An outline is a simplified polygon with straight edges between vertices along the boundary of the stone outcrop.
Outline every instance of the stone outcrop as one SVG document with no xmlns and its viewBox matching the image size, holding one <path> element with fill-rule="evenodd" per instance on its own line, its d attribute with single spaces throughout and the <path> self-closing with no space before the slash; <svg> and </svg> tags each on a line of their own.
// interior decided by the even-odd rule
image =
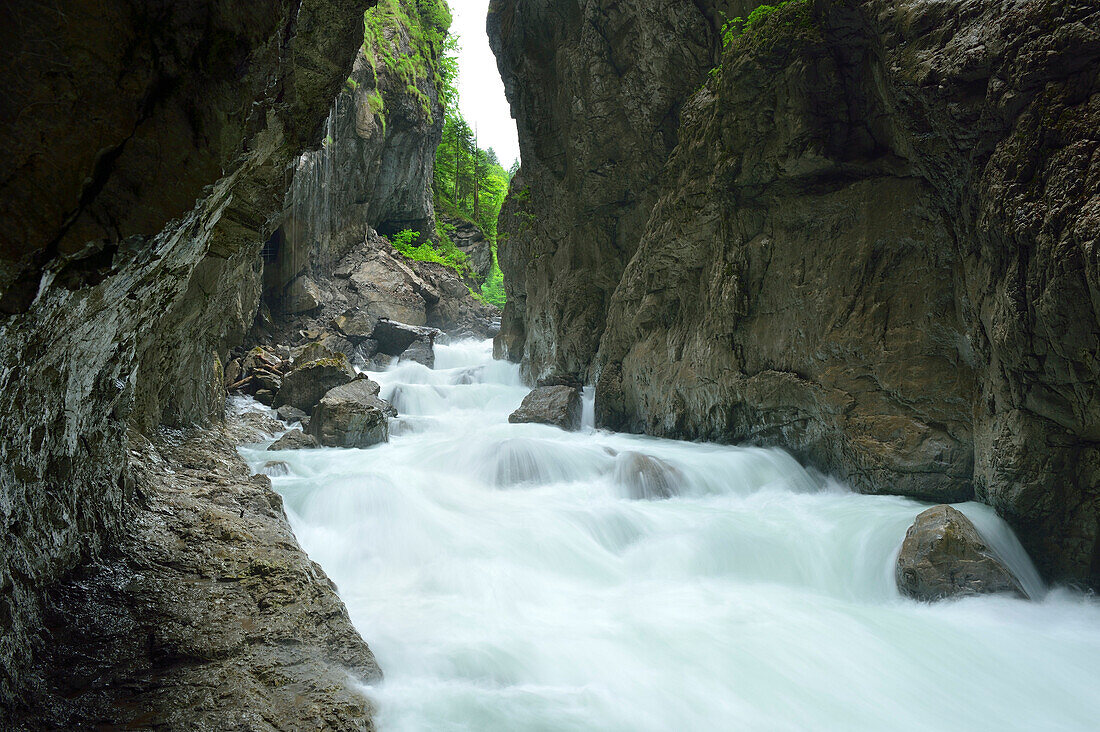
<svg viewBox="0 0 1100 732">
<path fill-rule="evenodd" d="M 497 357 L 521 362 L 532 382 L 557 373 L 583 377 L 595 355 L 611 295 L 636 245 L 656 198 L 656 184 L 665 160 L 676 144 L 678 109 L 714 64 L 716 33 L 709 3 L 672 0 L 630 0 L 614 3 L 591 0 L 492 0 L 487 29 L 518 127 L 523 169 L 513 180 L 498 223 L 498 258 L 507 283 L 508 299 L 496 348 Z"/>
<path fill-rule="evenodd" d="M 4 729 L 95 729 L 102 728 L 218 730 L 371 730 L 370 703 L 355 686 L 382 678 L 376 660 L 351 623 L 331 581 L 298 547 L 279 498 L 265 475 L 251 475 L 234 445 L 265 438 L 282 425 L 256 413 L 245 413 L 223 428 L 166 432 L 153 441 L 131 433 L 126 481 L 140 500 L 128 517 L 128 528 L 110 550 L 51 590 L 44 609 L 48 635 L 18 706 L 6 708 Z"/>
<path fill-rule="evenodd" d="M 320 445 L 317 439 L 312 435 L 304 433 L 301 429 L 294 429 L 287 432 L 268 447 L 268 451 L 295 450 L 316 448 Z"/>
<path fill-rule="evenodd" d="M 510 294 L 496 351 L 523 364 L 529 377 L 565 375 L 596 380 L 599 425 L 672 437 L 777 445 L 868 492 L 896 493 L 940 501 L 983 499 L 1009 521 L 1047 578 L 1100 586 L 1100 291 L 1095 249 L 1100 220 L 1096 129 L 1100 128 L 1100 10 L 1084 0 L 1029 2 L 793 2 L 775 11 L 731 42 L 709 75 L 706 42 L 718 54 L 719 40 L 706 27 L 709 2 L 668 10 L 662 0 L 635 0 L 626 14 L 619 4 L 496 0 L 489 27 L 520 131 L 524 165 L 499 221 L 509 235 L 499 253 Z M 657 77 L 654 93 L 630 93 L 641 73 Z M 677 18 L 701 28 L 691 35 L 670 31 Z M 676 82 L 661 72 L 679 58 Z M 598 118 L 601 129 L 590 129 L 581 115 Z M 573 210 L 593 222 L 575 226 Z"/>
<path fill-rule="evenodd" d="M 348 383 L 355 379 L 356 373 L 342 353 L 335 356 L 305 363 L 298 366 L 284 377 L 282 387 L 276 395 L 275 406 L 289 405 L 308 414 L 329 390 Z"/>
<path fill-rule="evenodd" d="M 398 0 L 379 9 L 376 34 L 369 30 L 346 86 L 334 102 L 326 127 L 325 146 L 301 158 L 288 197 L 284 223 L 265 247 L 265 298 L 276 321 L 309 312 L 309 303 L 349 300 L 345 308 L 358 308 L 371 317 L 383 316 L 419 325 L 429 322 L 441 296 L 438 285 L 416 265 L 378 245 L 377 231 L 389 236 L 406 229 L 419 233 L 419 242 L 439 242 L 432 193 L 436 149 L 441 139 L 444 116 L 438 89 L 441 46 L 430 38 L 441 37 L 449 20 L 433 1 Z M 365 246 L 374 255 L 350 262 L 344 258 Z M 471 299 L 465 285 L 446 296 Z M 344 281 L 333 280 L 333 272 L 345 273 Z"/>
<path fill-rule="evenodd" d="M 314 409 L 310 422 L 309 431 L 323 446 L 332 447 L 365 448 L 389 440 L 389 417 L 397 417 L 397 411 L 389 404 L 378 397 L 380 385 L 360 375 L 354 382 L 330 390 Z"/>
<path fill-rule="evenodd" d="M 519 408 L 509 415 L 509 423 L 535 423 L 556 426 L 567 431 L 574 431 L 580 429 L 582 420 L 582 395 L 579 387 L 566 385 L 538 386 L 524 398 Z"/>
<path fill-rule="evenodd" d="M 378 351 L 372 335 L 379 321 L 385 319 L 441 331 L 455 337 L 490 337 L 496 333 L 499 310 L 476 301 L 470 294 L 470 284 L 452 269 L 436 263 L 411 261 L 398 253 L 387 239 L 368 227 L 363 227 L 359 244 L 326 268 L 328 273 L 315 272 L 311 275 L 322 289 L 321 307 L 305 313 L 273 312 L 270 321 L 255 328 L 249 336 L 258 342 L 294 344 L 295 351 L 316 341 L 331 352 L 342 352 L 357 362 L 366 362 Z"/>
<path fill-rule="evenodd" d="M 41 641 L 44 590 L 106 547 L 120 547 L 134 527 L 135 483 L 126 476 L 131 434 L 153 434 L 158 426 L 183 427 L 219 416 L 225 400 L 222 365 L 252 323 L 260 293 L 259 250 L 280 217 L 287 166 L 307 147 L 321 143 L 326 109 L 348 75 L 362 37 L 365 0 L 222 2 L 175 2 L 153 10 L 127 2 L 66 0 L 46 8 L 27 4 L 8 8 L 3 26 L 0 128 L 6 148 L 0 179 L 0 499 L 0 618 L 0 703 L 7 707 L 25 686 L 27 663 L 47 648 Z"/>
<path fill-rule="evenodd" d="M 980 594 L 1009 593 L 1027 599 L 1027 595 L 1017 578 L 986 544 L 970 520 L 952 506 L 940 505 L 926 510 L 917 516 L 912 526 L 907 530 L 896 565 L 896 582 L 901 593 L 916 599 L 931 601 L 945 598 Z"/>
</svg>

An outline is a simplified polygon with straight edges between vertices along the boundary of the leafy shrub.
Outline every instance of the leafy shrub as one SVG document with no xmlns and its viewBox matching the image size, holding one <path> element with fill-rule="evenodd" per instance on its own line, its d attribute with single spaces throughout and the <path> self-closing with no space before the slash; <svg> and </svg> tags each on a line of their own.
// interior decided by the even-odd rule
<svg viewBox="0 0 1100 732">
<path fill-rule="evenodd" d="M 469 265 L 468 256 L 457 248 L 449 239 L 443 238 L 443 244 L 436 246 L 430 241 L 420 244 L 415 241 L 421 236 L 419 232 L 406 229 L 388 238 L 397 251 L 410 260 L 436 263 L 451 268 L 461 275 L 469 276 Z"/>
<path fill-rule="evenodd" d="M 493 263 L 492 270 L 481 287 L 480 293 L 474 293 L 475 297 L 481 302 L 503 308 L 506 302 L 506 293 L 504 288 L 503 275 L 498 262 L 496 244 L 492 248 Z"/>
</svg>

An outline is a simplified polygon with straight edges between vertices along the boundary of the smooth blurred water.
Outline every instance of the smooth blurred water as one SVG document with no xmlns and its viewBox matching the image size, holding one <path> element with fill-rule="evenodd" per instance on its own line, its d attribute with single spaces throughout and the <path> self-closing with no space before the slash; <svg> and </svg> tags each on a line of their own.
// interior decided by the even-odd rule
<svg viewBox="0 0 1100 732">
<path fill-rule="evenodd" d="M 894 588 L 893 565 L 906 528 L 926 505 L 902 498 L 862 496 L 808 472 L 783 451 L 696 444 L 594 431 L 586 404 L 587 428 L 576 434 L 540 425 L 509 425 L 506 418 L 527 393 L 514 366 L 492 361 L 490 343 L 437 346 L 436 371 L 409 362 L 373 376 L 400 411 L 390 443 L 365 450 L 319 450 L 277 453 L 241 450 L 257 469 L 273 457 L 290 463 L 291 475 L 274 479 L 301 544 L 335 581 L 357 627 L 378 657 L 387 680 L 368 691 L 379 707 L 382 730 L 1094 730 L 1100 728 L 1100 601 L 1064 590 L 1046 592 L 1010 529 L 986 507 L 973 503 L 959 506 L 1022 577 L 1034 603 L 996 596 L 929 604 L 903 599 Z M 640 454 L 661 460 L 680 494 L 668 500 L 634 500 L 628 483 Z"/>
</svg>

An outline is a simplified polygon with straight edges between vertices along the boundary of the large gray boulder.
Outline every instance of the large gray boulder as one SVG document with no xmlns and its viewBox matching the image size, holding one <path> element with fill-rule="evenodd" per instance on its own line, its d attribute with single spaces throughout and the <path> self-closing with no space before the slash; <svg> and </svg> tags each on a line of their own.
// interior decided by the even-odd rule
<svg viewBox="0 0 1100 732">
<path fill-rule="evenodd" d="M 323 446 L 334 447 L 364 448 L 388 440 L 388 418 L 397 416 L 397 409 L 377 396 L 380 389 L 378 384 L 362 376 L 351 383 L 335 388 L 326 393 L 314 409 L 308 430 Z"/>
<path fill-rule="evenodd" d="M 552 425 L 568 431 L 576 431 L 581 427 L 582 413 L 581 391 L 579 387 L 564 385 L 540 386 L 531 391 L 524 399 L 520 407 L 509 416 L 509 423 L 536 423 Z"/>
<path fill-rule="evenodd" d="M 970 520 L 959 511 L 947 505 L 939 505 L 922 512 L 907 531 L 896 566 L 896 580 L 899 590 L 907 596 L 921 600 L 936 600 L 949 597 L 996 593 L 1010 593 L 1026 599 L 1027 595 L 1017 578 L 987 545 Z"/>
<path fill-rule="evenodd" d="M 418 338 L 400 355 L 400 361 L 413 361 L 421 364 L 429 368 L 434 368 L 435 359 L 433 339 L 429 338 Z"/>
<path fill-rule="evenodd" d="M 379 352 L 393 356 L 400 356 L 415 342 L 419 340 L 425 340 L 430 344 L 442 333 L 438 329 L 418 326 L 382 318 L 377 321 L 372 330 L 371 337 L 377 344 Z"/>
<path fill-rule="evenodd" d="M 283 378 L 281 387 L 275 397 L 274 407 L 288 405 L 308 413 L 330 389 L 349 383 L 356 378 L 356 374 L 344 354 L 337 354 L 333 357 L 320 359 L 306 363 L 296 368 Z"/>
</svg>

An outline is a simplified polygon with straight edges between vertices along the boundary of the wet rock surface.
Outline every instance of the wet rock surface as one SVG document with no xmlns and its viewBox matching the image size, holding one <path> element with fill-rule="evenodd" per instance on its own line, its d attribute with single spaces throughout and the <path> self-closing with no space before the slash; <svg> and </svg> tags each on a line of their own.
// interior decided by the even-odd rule
<svg viewBox="0 0 1100 732">
<path fill-rule="evenodd" d="M 580 430 L 582 418 L 582 397 L 580 388 L 566 385 L 539 386 L 526 396 L 520 406 L 509 417 L 509 423 L 535 423 L 552 425 L 568 431 Z"/>
<path fill-rule="evenodd" d="M 317 439 L 312 435 L 304 433 L 301 429 L 295 429 L 287 432 L 268 447 L 268 451 L 311 449 L 319 446 Z"/>
<path fill-rule="evenodd" d="M 627 491 L 629 497 L 637 499 L 660 499 L 669 498 L 677 494 L 684 481 L 683 475 L 675 468 L 659 458 L 632 451 L 627 451 L 616 456 L 614 473 L 615 481 Z"/>
<path fill-rule="evenodd" d="M 234 448 L 239 439 L 265 438 L 280 424 L 258 415 L 232 419 L 227 428 L 163 432 L 152 442 L 132 433 L 127 480 L 140 498 L 126 515 L 127 530 L 113 547 L 54 588 L 46 599 L 46 641 L 18 710 L 5 721 L 20 730 L 121 728 L 205 730 L 371 730 L 370 705 L 356 685 L 380 680 L 381 674 L 370 650 L 353 627 L 332 583 L 298 546 L 280 501 L 265 475 L 252 475 Z"/>
<path fill-rule="evenodd" d="M 314 407 L 329 390 L 348 383 L 355 379 L 356 373 L 342 353 L 335 356 L 305 363 L 298 366 L 284 377 L 282 387 L 278 392 L 275 399 L 275 406 L 279 407 L 287 405 L 307 413 L 311 412 Z"/>
<path fill-rule="evenodd" d="M 933 600 L 978 594 L 1009 593 L 1027 600 L 1027 595 L 1016 577 L 988 546 L 969 519 L 952 506 L 940 505 L 922 512 L 907 531 L 896 565 L 896 580 L 899 590 L 907 596 L 921 600 Z"/>
<path fill-rule="evenodd" d="M 387 320 L 379 320 L 372 331 L 371 337 L 377 345 L 378 351 L 393 356 L 399 356 L 403 354 L 415 343 L 419 341 L 432 341 L 441 334 L 437 329 L 423 328 L 404 323 Z"/>
<path fill-rule="evenodd" d="M 136 496 L 124 478 L 130 429 L 154 435 L 159 425 L 183 427 L 219 418 L 225 402 L 223 366 L 253 322 L 261 291 L 258 256 L 281 211 L 288 165 L 307 147 L 321 144 L 323 119 L 362 42 L 364 1 L 171 2 L 151 15 L 127 2 L 68 0 L 46 9 L 31 4 L 10 6 L 4 27 L 1 126 L 7 150 L 0 192 L 0 432 L 0 523 L 6 534 L 0 545 L 0 704 L 8 703 L 23 685 L 22 671 L 37 652 L 44 589 L 129 533 L 128 508 Z"/>
<path fill-rule="evenodd" d="M 309 431 L 325 447 L 365 448 L 389 440 L 388 418 L 397 416 L 397 411 L 389 404 L 378 397 L 380 385 L 360 375 L 354 382 L 330 390 L 315 408 L 311 417 Z"/>
<path fill-rule="evenodd" d="M 495 352 L 521 362 L 529 379 L 562 374 L 595 378 L 598 425 L 663 436 L 779 446 L 870 493 L 897 493 L 937 502 L 980 498 L 1008 519 L 1046 577 L 1100 586 L 1100 317 L 1095 250 L 1100 182 L 1095 131 L 1100 124 L 1100 13 L 1092 2 L 913 2 L 790 3 L 723 50 L 707 26 L 715 2 L 669 8 L 659 0 L 565 5 L 527 0 L 496 0 L 489 30 L 519 127 L 523 161 L 499 225 L 509 236 L 499 253 L 510 294 Z M 641 70 L 658 76 L 653 94 L 628 93 Z M 630 33 L 619 30 L 634 18 L 648 18 Z"/>
</svg>

